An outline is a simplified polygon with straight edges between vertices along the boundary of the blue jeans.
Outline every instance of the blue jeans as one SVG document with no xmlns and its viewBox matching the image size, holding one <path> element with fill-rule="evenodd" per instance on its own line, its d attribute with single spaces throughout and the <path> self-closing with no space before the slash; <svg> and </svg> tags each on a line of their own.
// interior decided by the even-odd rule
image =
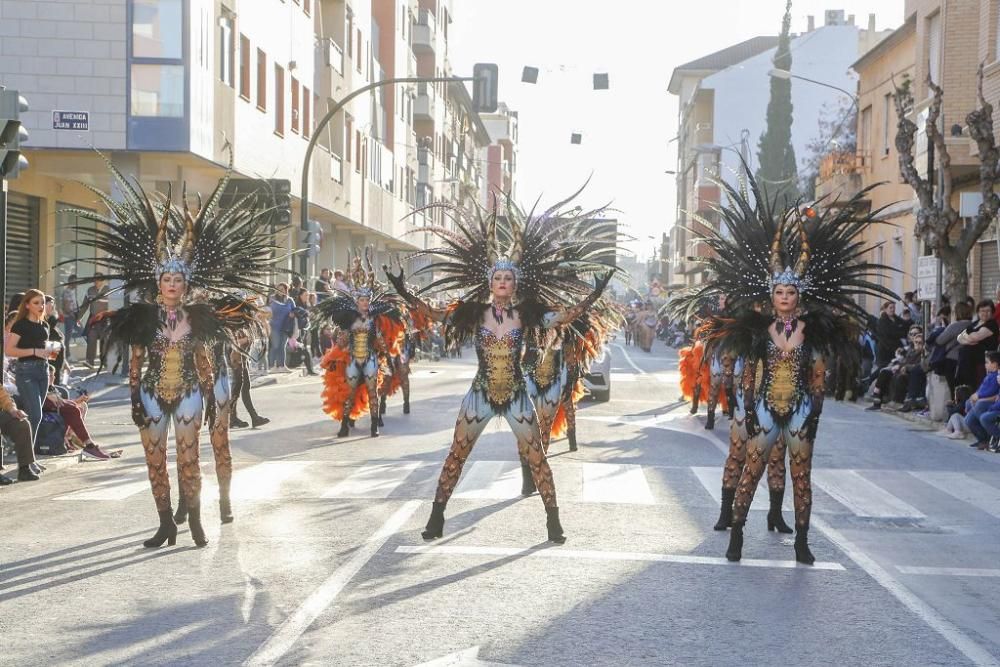
<svg viewBox="0 0 1000 667">
<path fill-rule="evenodd" d="M 1000 437 L 1000 408 L 983 413 L 979 419 L 981 425 L 990 438 Z"/>
<path fill-rule="evenodd" d="M 979 401 L 973 404 L 967 403 L 968 408 L 964 423 L 980 443 L 989 441 L 990 433 L 985 429 L 979 418 L 999 405 L 993 401 Z"/>
<path fill-rule="evenodd" d="M 42 408 L 49 384 L 48 362 L 41 359 L 22 359 L 15 362 L 15 384 L 17 388 L 19 400 L 28 416 L 28 420 L 31 427 L 32 439 L 34 445 L 42 418 Z"/>
<path fill-rule="evenodd" d="M 271 333 L 269 354 L 268 355 L 269 366 L 273 367 L 277 366 L 282 368 L 286 363 L 286 354 L 288 335 L 274 328 L 272 328 Z"/>
</svg>

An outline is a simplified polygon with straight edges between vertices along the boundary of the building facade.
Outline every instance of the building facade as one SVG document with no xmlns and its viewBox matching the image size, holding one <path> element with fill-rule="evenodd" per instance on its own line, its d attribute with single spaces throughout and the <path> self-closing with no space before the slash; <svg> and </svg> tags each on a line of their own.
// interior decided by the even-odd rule
<svg viewBox="0 0 1000 667">
<path fill-rule="evenodd" d="M 113 191 L 107 168 L 94 148 L 148 189 L 196 192 L 209 193 L 224 173 L 231 153 L 236 177 L 290 181 L 293 228 L 279 241 L 293 251 L 305 246 L 299 222 L 303 160 L 320 120 L 354 89 L 389 78 L 452 75 L 446 56 L 451 0 L 66 0 L 0 0 L 0 83 L 21 92 L 32 108 L 22 118 L 31 137 L 24 150 L 32 166 L 11 183 L 11 255 L 20 258 L 21 266 L 10 266 L 9 292 L 36 285 L 50 292 L 72 272 L 86 274 L 86 266 L 72 264 L 88 250 L 74 243 L 76 217 L 62 211 L 70 207 L 94 208 L 96 198 L 79 183 Z M 426 246 L 425 235 L 412 232 L 427 221 L 413 210 L 430 201 L 461 201 L 464 192 L 478 192 L 484 177 L 476 154 L 490 141 L 462 83 L 391 85 L 352 98 L 321 132 L 310 161 L 308 217 L 323 230 L 318 254 L 309 260 L 306 271 L 345 265 L 349 249 L 374 244 L 379 261 Z M 56 112 L 86 112 L 88 129 L 57 129 Z M 68 261 L 58 272 L 47 268 Z M 434 166 L 423 170 L 430 154 Z"/>
</svg>

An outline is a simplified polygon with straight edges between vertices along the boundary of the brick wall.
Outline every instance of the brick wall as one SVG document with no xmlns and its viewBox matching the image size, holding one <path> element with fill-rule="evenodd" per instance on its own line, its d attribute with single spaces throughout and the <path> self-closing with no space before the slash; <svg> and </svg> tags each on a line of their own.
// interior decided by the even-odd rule
<svg viewBox="0 0 1000 667">
<path fill-rule="evenodd" d="M 27 147 L 85 148 L 92 144 L 99 149 L 124 149 L 126 141 L 126 0 L 0 0 L 0 83 L 18 90 L 28 101 L 31 109 L 24 118 L 30 137 Z M 90 111 L 90 132 L 52 131 L 52 110 Z"/>
</svg>

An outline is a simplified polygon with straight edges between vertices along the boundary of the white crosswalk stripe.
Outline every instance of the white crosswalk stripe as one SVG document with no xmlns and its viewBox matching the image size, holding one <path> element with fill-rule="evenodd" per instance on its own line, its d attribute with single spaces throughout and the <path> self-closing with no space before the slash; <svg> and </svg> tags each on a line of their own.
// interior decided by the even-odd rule
<svg viewBox="0 0 1000 667">
<path fill-rule="evenodd" d="M 294 460 L 262 462 L 235 468 L 232 485 L 232 499 L 245 502 L 290 499 L 420 499 L 433 494 L 439 461 L 387 461 L 358 466 L 336 462 Z M 942 512 L 936 504 L 918 509 L 892 492 L 906 492 L 906 498 L 924 498 L 928 485 L 969 506 L 970 510 L 985 512 L 1000 520 L 1000 483 L 994 484 L 966 473 L 946 471 L 879 471 L 839 469 L 813 470 L 814 512 L 826 515 L 849 515 L 866 519 L 924 519 Z M 668 486 L 682 484 L 686 494 L 691 494 L 691 476 L 684 482 L 684 473 L 693 476 L 708 495 L 694 500 L 704 505 L 710 497 L 715 505 L 721 501 L 721 466 L 655 466 L 563 460 L 557 458 L 552 460 L 559 501 L 607 504 L 659 505 L 682 494 Z M 519 498 L 521 486 L 520 464 L 515 460 L 475 460 L 467 464 L 453 497 L 466 500 L 503 500 Z M 82 489 L 51 497 L 58 501 L 94 501 L 121 502 L 150 491 L 145 472 L 131 472 L 111 481 L 100 481 Z M 202 500 L 209 501 L 219 497 L 212 461 L 202 461 Z M 766 480 L 761 481 L 751 508 L 762 512 L 770 508 Z M 790 487 L 785 495 L 783 510 L 792 511 L 792 494 Z M 883 487 L 886 479 L 892 481 L 891 491 Z"/>
</svg>

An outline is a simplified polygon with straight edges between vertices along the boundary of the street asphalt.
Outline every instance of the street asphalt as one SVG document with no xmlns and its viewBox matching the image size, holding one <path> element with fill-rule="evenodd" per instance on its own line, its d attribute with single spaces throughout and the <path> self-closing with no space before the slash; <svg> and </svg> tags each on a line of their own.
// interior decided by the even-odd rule
<svg viewBox="0 0 1000 667">
<path fill-rule="evenodd" d="M 336 439 L 336 425 L 319 411 L 319 379 L 288 375 L 254 390 L 254 400 L 273 423 L 261 429 L 233 432 L 235 523 L 221 527 L 218 521 L 211 447 L 202 447 L 207 548 L 196 549 L 183 526 L 176 547 L 142 548 L 158 523 L 124 387 L 101 388 L 88 419 L 99 442 L 126 450 L 117 462 L 77 463 L 68 458 L 37 481 L 0 488 L 0 665 L 526 665 L 1000 665 L 1000 457 L 936 436 L 929 427 L 827 400 L 814 456 L 813 567 L 794 564 L 791 537 L 765 531 L 766 490 L 758 493 L 747 525 L 743 562 L 725 562 L 728 533 L 713 531 L 728 433 L 725 418 L 709 433 L 678 399 L 676 352 L 657 343 L 651 354 L 615 344 L 611 402 L 583 402 L 578 417 L 580 451 L 571 454 L 562 439 L 549 450 L 567 543 L 558 547 L 545 542 L 545 515 L 539 496 L 522 498 L 516 451 L 506 424 L 490 424 L 476 447 L 446 513 L 445 537 L 426 544 L 421 538 L 457 409 L 475 368 L 471 358 L 414 364 L 412 414 L 403 416 L 399 397 L 390 400 L 382 437 L 370 440 L 365 417 L 350 438 Z M 784 518 L 792 523 L 790 483 Z"/>
</svg>

